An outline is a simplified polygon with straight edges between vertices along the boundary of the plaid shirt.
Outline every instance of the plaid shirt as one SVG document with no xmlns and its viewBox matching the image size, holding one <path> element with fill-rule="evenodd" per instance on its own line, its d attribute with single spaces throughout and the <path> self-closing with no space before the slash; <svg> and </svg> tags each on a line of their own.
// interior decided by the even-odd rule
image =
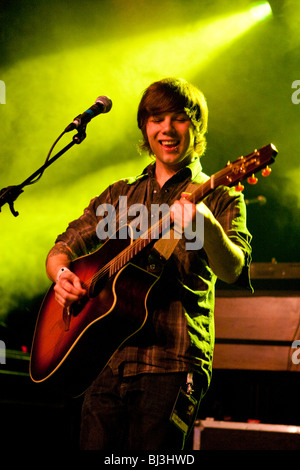
<svg viewBox="0 0 300 470">
<path fill-rule="evenodd" d="M 143 328 L 121 346 L 111 359 L 110 366 L 114 373 L 118 374 L 120 366 L 125 376 L 147 373 L 160 373 L 190 371 L 199 371 L 210 382 L 212 366 L 214 342 L 214 302 L 216 277 L 209 266 L 205 250 L 185 250 L 186 239 L 181 238 L 171 257 L 165 265 L 159 279 L 151 290 L 149 301 L 150 308 L 147 321 Z M 191 182 L 203 183 L 208 177 L 203 172 L 198 158 L 189 165 L 181 170 L 172 177 L 160 188 L 154 176 L 155 164 L 150 164 L 139 177 L 119 181 L 111 185 L 99 196 L 93 199 L 80 218 L 70 223 L 65 233 L 59 236 L 55 242 L 65 242 L 72 251 L 74 258 L 90 253 L 100 246 L 100 241 L 97 235 L 97 225 L 101 217 L 97 215 L 97 207 L 109 203 L 119 212 L 119 195 L 126 196 L 128 209 L 132 204 L 139 203 L 143 204 L 149 209 L 151 204 L 172 204 Z M 251 237 L 246 227 L 246 213 L 243 195 L 232 188 L 219 186 L 205 199 L 205 203 L 219 222 L 230 239 L 241 248 L 245 255 L 245 266 L 237 283 L 244 287 L 250 287 L 249 270 L 251 255 L 250 241 Z M 146 250 L 140 261 L 144 268 L 154 265 L 155 252 Z"/>
</svg>

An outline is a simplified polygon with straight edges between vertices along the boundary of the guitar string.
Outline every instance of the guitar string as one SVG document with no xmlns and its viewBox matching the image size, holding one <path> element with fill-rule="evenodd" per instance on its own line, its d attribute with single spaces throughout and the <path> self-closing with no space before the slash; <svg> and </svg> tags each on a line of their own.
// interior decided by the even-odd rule
<svg viewBox="0 0 300 470">
<path fill-rule="evenodd" d="M 142 236 L 135 240 L 112 260 L 105 265 L 91 277 L 83 283 L 83 287 L 89 288 L 93 282 L 97 282 L 102 277 L 108 273 L 115 274 L 116 270 L 124 265 L 136 254 L 143 248 L 152 241 L 151 234 L 152 230 L 160 230 L 163 225 L 164 220 L 165 220 L 170 216 L 167 214 L 155 224 L 145 232 Z"/>
<path fill-rule="evenodd" d="M 82 285 L 84 288 L 88 288 L 92 283 L 96 275 L 99 274 L 99 278 L 100 278 L 105 275 L 108 270 L 109 272 L 109 263 L 108 263 L 105 265 L 91 277 L 84 282 L 83 281 Z M 117 217 L 115 222 L 116 226 L 120 227 L 120 221 L 126 216 L 127 218 L 127 210 L 125 207 L 122 211 L 118 212 Z"/>
</svg>

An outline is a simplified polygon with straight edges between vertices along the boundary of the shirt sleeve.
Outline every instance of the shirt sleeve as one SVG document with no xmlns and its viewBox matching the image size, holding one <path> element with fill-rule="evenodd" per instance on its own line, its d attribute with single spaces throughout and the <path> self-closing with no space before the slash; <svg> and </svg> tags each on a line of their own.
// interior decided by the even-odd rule
<svg viewBox="0 0 300 470">
<path fill-rule="evenodd" d="M 97 209 L 100 204 L 109 203 L 110 199 L 110 186 L 99 196 L 92 199 L 89 204 L 84 210 L 83 214 L 77 219 L 69 223 L 66 231 L 58 236 L 55 243 L 61 242 L 67 245 L 72 252 L 73 258 L 74 259 L 87 254 L 93 251 L 100 246 L 101 242 L 97 235 L 97 225 L 99 221 L 99 217 L 97 217 Z"/>
<path fill-rule="evenodd" d="M 252 252 L 251 243 L 252 237 L 247 227 L 246 207 L 243 193 L 236 191 L 235 188 L 220 186 L 204 201 L 217 219 L 226 234 L 231 241 L 241 248 L 245 257 L 245 263 L 241 274 L 235 284 L 240 287 L 246 288 L 252 290 L 250 278 L 250 266 L 252 258 Z"/>
</svg>

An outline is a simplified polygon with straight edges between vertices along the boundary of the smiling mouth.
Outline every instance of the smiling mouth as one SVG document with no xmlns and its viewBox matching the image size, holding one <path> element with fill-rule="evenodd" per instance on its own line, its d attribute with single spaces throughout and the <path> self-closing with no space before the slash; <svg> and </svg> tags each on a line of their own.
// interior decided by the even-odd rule
<svg viewBox="0 0 300 470">
<path fill-rule="evenodd" d="M 180 142 L 179 140 L 160 140 L 159 142 L 161 146 L 165 149 L 170 150 L 175 150 L 178 146 Z"/>
</svg>

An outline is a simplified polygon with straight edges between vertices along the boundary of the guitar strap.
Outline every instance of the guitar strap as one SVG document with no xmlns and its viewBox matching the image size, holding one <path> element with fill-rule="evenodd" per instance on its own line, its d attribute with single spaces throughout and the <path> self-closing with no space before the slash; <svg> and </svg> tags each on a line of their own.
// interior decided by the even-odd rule
<svg viewBox="0 0 300 470">
<path fill-rule="evenodd" d="M 178 232 L 174 226 L 172 226 L 168 233 L 168 238 L 161 238 L 152 246 L 155 250 L 164 261 L 168 260 L 174 251 L 179 241 L 182 237 L 182 231 Z M 204 181 L 200 182 L 202 183 L 191 182 L 183 192 L 191 195 L 202 185 Z"/>
</svg>

